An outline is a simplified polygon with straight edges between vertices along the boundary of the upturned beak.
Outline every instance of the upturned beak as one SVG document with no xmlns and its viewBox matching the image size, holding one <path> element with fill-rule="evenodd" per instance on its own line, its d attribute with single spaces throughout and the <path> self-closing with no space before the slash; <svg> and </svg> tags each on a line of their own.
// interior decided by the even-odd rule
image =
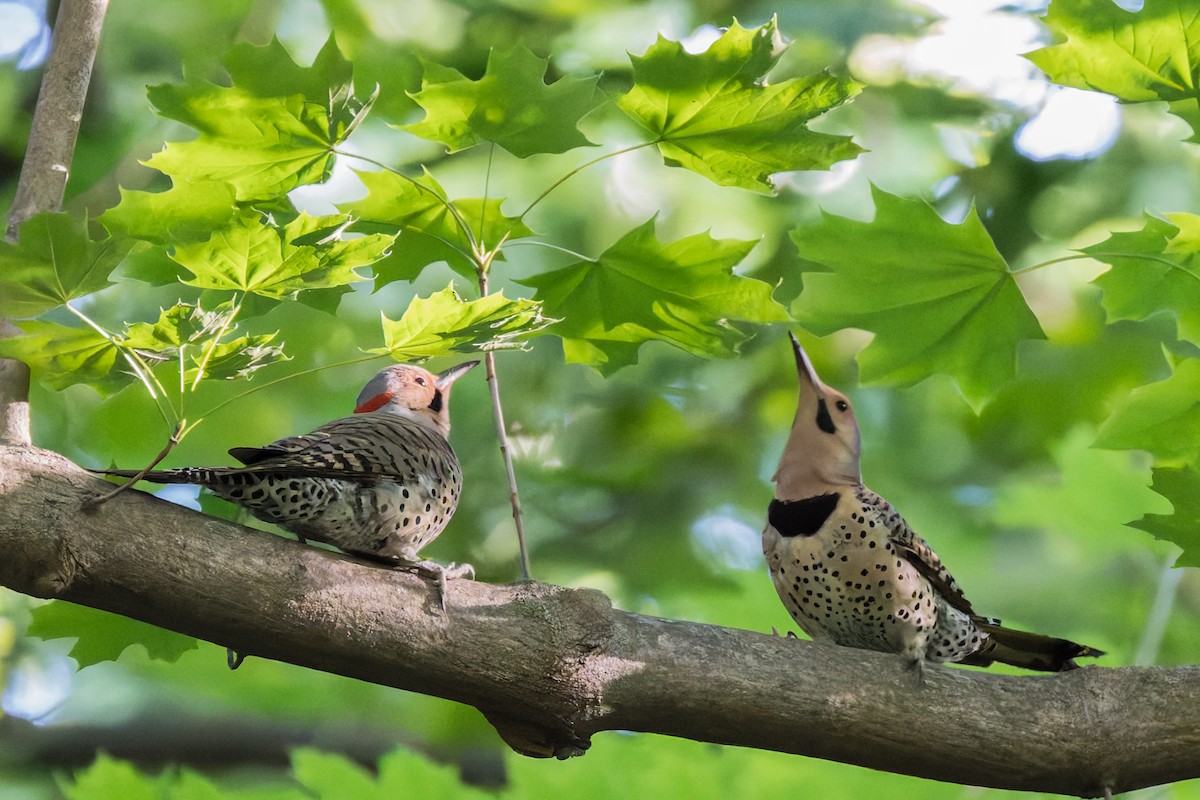
<svg viewBox="0 0 1200 800">
<path fill-rule="evenodd" d="M 794 333 L 789 332 L 794 352 L 798 374 L 802 385 L 812 389 L 817 398 L 823 401 L 825 397 L 824 388 L 807 354 Z"/>
<path fill-rule="evenodd" d="M 793 332 L 789 332 L 792 343 L 801 385 L 800 409 L 813 408 L 806 405 L 804 397 L 805 388 L 811 389 L 816 399 L 814 420 L 817 426 L 821 431 L 831 434 L 835 433 L 836 429 L 828 408 L 825 390 L 809 358 Z"/>
<path fill-rule="evenodd" d="M 436 388 L 442 391 L 446 391 L 452 384 L 469 371 L 481 362 L 477 360 L 471 360 L 449 368 L 441 372 L 436 375 L 435 384 Z"/>
</svg>

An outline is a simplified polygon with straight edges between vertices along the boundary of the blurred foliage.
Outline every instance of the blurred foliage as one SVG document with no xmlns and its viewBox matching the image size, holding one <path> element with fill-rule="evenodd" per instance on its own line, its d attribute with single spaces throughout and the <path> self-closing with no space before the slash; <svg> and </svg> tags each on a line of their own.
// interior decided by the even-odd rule
<svg viewBox="0 0 1200 800">
<path fill-rule="evenodd" d="M 1124 102 L 1116 141 L 1086 155 L 1034 160 L 1020 146 L 1023 127 L 1057 91 L 1026 61 L 984 86 L 916 67 L 915 54 L 947 35 L 952 22 L 909 2 L 669 0 L 642 2 L 271 0 L 172 5 L 129 0 L 111 6 L 63 214 L 36 218 L 0 254 L 0 307 L 31 334 L 3 346 L 35 363 L 34 439 L 89 467 L 144 465 L 183 420 L 192 426 L 165 465 L 225 463 L 228 446 L 261 444 L 346 414 L 376 352 L 412 358 L 522 345 L 496 354 L 537 579 L 603 589 L 624 609 L 765 631 L 791 625 L 760 564 L 758 534 L 795 402 L 795 377 L 783 323 L 793 314 L 823 378 L 853 395 L 864 435 L 864 474 L 935 546 L 981 612 L 1108 650 L 1104 666 L 1128 664 L 1148 647 L 1156 664 L 1194 663 L 1200 634 L 1200 581 L 1188 570 L 1163 618 L 1154 601 L 1169 563 L 1197 564 L 1197 220 L 1200 152 L 1187 140 L 1195 98 L 1198 31 L 1180 22 L 1180 0 L 1151 0 L 1136 14 L 1101 0 L 1054 0 L 1033 61 L 1060 84 L 1108 90 Z M 230 674 L 222 649 L 67 606 L 0 593 L 0 670 L 6 714 L 37 719 L 47 734 L 89 724 L 108 730 L 81 760 L 4 745 L 0 781 L 4 797 L 361 797 L 462 792 L 459 776 L 512 797 L 555 794 L 739 796 L 802 784 L 818 796 L 1003 796 L 806 759 L 643 736 L 603 734 L 587 757 L 563 764 L 513 758 L 472 709 L 255 658 Z M 508 494 L 483 380 L 466 379 L 455 389 L 453 438 L 469 485 L 452 523 L 426 555 L 475 564 L 483 581 L 518 577 Z M 138 716 L 167 709 L 177 722 L 253 720 L 326 731 L 322 753 L 299 749 L 286 767 L 203 762 L 185 748 L 164 758 L 136 736 Z M 39 75 L 7 66 L 0 73 L 0 187 L 11 198 Z M 371 730 L 384 757 L 373 775 L 334 753 L 353 751 L 347 730 Z M 1026 12 L 975 10 L 989 31 L 1036 20 Z M 1154 797 L 1195 797 L 1195 783 L 1172 786 Z M 195 492 L 172 486 L 163 496 L 195 504 Z M 479 299 L 479 270 L 489 270 L 489 295 Z M 1161 643 L 1142 639 L 1165 620 Z M 1035 98 L 1012 100 L 1013 82 Z"/>
</svg>

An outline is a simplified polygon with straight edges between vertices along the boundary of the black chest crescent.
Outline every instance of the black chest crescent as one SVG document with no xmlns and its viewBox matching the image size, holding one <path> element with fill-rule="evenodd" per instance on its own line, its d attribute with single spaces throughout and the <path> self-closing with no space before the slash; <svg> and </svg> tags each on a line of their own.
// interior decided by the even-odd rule
<svg viewBox="0 0 1200 800">
<path fill-rule="evenodd" d="M 768 522 L 782 537 L 809 536 L 817 533 L 835 509 L 840 498 L 840 493 L 834 492 L 794 501 L 784 501 L 776 499 L 771 502 L 768 511 Z"/>
</svg>

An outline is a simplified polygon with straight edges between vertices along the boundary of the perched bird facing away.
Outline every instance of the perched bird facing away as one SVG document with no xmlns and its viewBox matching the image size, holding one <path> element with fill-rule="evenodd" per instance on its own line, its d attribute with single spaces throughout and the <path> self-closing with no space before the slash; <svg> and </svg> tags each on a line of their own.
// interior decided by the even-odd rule
<svg viewBox="0 0 1200 800">
<path fill-rule="evenodd" d="M 1035 670 L 1060 671 L 1077 668 L 1073 658 L 1101 656 L 1101 651 L 1069 641 L 1000 627 L 998 620 L 979 617 L 937 555 L 888 502 L 862 484 L 860 473 L 860 432 L 847 396 L 823 384 L 794 334 L 792 340 L 800 382 L 800 396 L 796 417 L 775 477 L 776 489 L 762 537 L 763 549 L 776 590 L 792 617 L 811 638 L 841 645 L 902 654 L 920 671 L 925 660 L 987 666 L 997 661 Z"/>
<path fill-rule="evenodd" d="M 196 467 L 148 471 L 142 479 L 163 484 L 197 484 L 302 538 L 327 542 L 349 553 L 385 560 L 435 577 L 443 606 L 446 579 L 474 575 L 469 564 L 444 566 L 417 557 L 420 550 L 442 532 L 456 508 L 462 484 L 461 467 L 447 439 L 450 428 L 448 405 L 450 390 L 455 381 L 480 362 L 472 360 L 436 374 L 411 365 L 394 365 L 376 373 L 359 394 L 354 414 L 328 423 L 307 434 L 285 438 L 261 447 L 236 447 L 229 451 L 244 467 Z M 129 478 L 139 475 L 135 470 L 103 470 L 99 473 Z"/>
</svg>

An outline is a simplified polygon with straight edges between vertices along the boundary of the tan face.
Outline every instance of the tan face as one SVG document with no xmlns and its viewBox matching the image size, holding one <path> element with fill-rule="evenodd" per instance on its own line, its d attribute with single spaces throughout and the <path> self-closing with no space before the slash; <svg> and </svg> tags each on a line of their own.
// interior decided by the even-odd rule
<svg viewBox="0 0 1200 800">
<path fill-rule="evenodd" d="M 455 381 L 480 362 L 470 360 L 435 375 L 420 367 L 409 365 L 395 365 L 380 371 L 365 386 L 358 396 L 355 413 L 382 412 L 400 414 L 428 423 L 447 434 L 449 430 L 448 406 L 450 389 Z"/>
<path fill-rule="evenodd" d="M 859 483 L 860 437 L 852 405 L 846 395 L 822 383 L 806 353 L 793 335 L 792 339 L 800 385 L 797 411 L 790 436 L 776 476 L 777 485 L 781 498 L 794 499 L 820 493 L 823 486 Z"/>
<path fill-rule="evenodd" d="M 379 409 L 388 404 L 392 404 L 413 410 L 427 408 L 434 404 L 437 392 L 436 376 L 423 368 L 407 365 L 395 365 L 380 371 L 370 380 L 359 394 L 356 404 L 355 413 L 365 413 Z"/>
</svg>

